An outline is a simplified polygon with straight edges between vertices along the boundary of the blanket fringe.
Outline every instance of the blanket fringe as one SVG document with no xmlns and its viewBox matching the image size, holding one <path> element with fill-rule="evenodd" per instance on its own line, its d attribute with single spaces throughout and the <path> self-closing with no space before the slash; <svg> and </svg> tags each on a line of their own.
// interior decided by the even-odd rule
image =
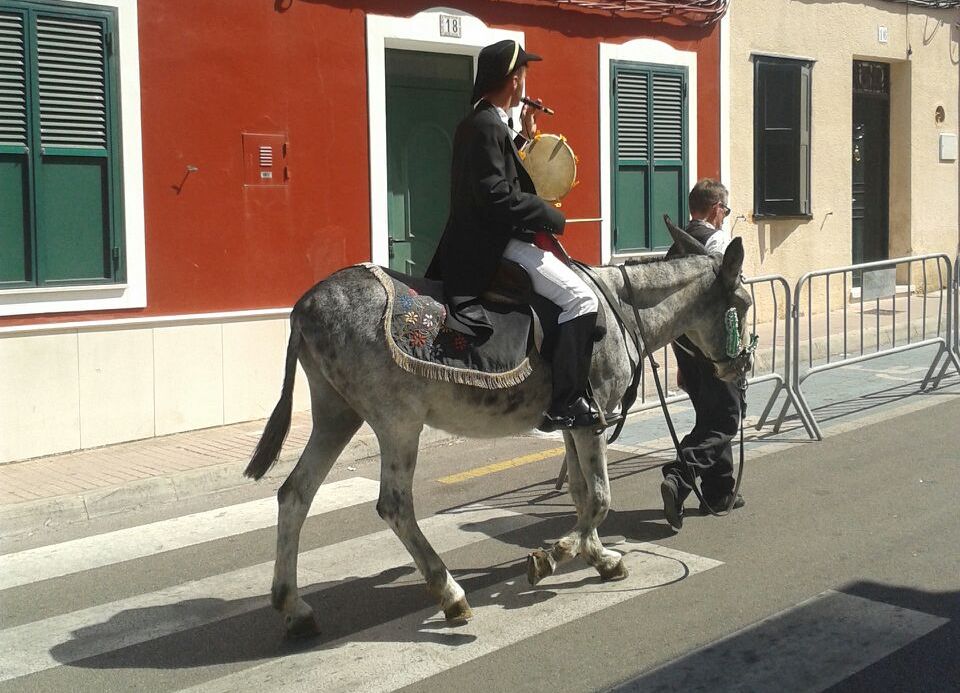
<svg viewBox="0 0 960 693">
<path fill-rule="evenodd" d="M 495 373 L 458 368 L 416 359 L 401 350 L 393 338 L 390 325 L 395 297 L 393 282 L 380 267 L 371 263 L 364 263 L 360 266 L 366 267 L 378 280 L 386 291 L 387 299 L 383 319 L 384 330 L 388 347 L 395 363 L 406 372 L 433 380 L 488 389 L 502 389 L 520 385 L 532 372 L 532 366 L 528 357 L 510 371 Z"/>
</svg>

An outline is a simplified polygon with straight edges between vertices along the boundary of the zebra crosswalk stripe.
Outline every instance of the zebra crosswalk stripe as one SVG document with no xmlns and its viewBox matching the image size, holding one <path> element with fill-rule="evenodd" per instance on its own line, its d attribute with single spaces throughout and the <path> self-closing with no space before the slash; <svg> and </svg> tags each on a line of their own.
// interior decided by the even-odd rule
<svg viewBox="0 0 960 693">
<path fill-rule="evenodd" d="M 442 615 L 435 609 L 426 609 L 325 644 L 323 648 L 291 655 L 187 689 L 193 693 L 232 693 L 236 690 L 354 692 L 392 691 L 460 665 L 530 637 L 539 636 L 553 628 L 642 595 L 686 577 L 719 566 L 721 562 L 647 543 L 625 542 L 611 547 L 622 551 L 631 576 L 624 582 L 600 583 L 596 571 L 589 567 L 553 575 L 532 589 L 522 577 L 508 580 L 467 595 L 475 617 L 463 627 L 446 627 Z"/>
<path fill-rule="evenodd" d="M 165 552 L 273 526 L 277 520 L 277 500 L 272 497 L 214 510 L 191 514 L 171 519 L 0 556 L 0 590 Z M 328 512 L 375 500 L 379 492 L 379 482 L 361 477 L 354 477 L 321 486 L 308 515 Z"/>
<path fill-rule="evenodd" d="M 266 562 L 156 591 L 32 622 L 0 631 L 0 681 L 5 681 L 224 619 L 265 606 L 272 576 L 273 562 Z M 372 575 L 410 562 L 409 554 L 390 529 L 301 553 L 299 563 L 299 584 L 304 585 L 322 581 L 328 583 Z M 475 506 L 426 518 L 420 524 L 438 552 L 454 550 L 538 522 L 537 518 L 508 510 Z M 152 609 L 153 619 L 129 618 L 124 614 L 141 614 Z M 189 603 L 196 606 L 189 610 L 161 607 Z M 82 640 L 70 635 L 82 631 Z"/>
</svg>

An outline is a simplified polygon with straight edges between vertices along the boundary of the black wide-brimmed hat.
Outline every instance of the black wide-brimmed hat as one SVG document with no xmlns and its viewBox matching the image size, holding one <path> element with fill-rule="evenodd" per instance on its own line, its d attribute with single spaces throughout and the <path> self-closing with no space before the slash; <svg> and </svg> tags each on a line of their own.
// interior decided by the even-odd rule
<svg viewBox="0 0 960 693">
<path fill-rule="evenodd" d="M 479 52 L 476 75 L 471 103 L 475 103 L 486 93 L 490 90 L 497 87 L 509 74 L 519 67 L 529 62 L 542 60 L 541 56 L 526 52 L 518 42 L 513 40 L 503 40 L 485 47 Z"/>
</svg>

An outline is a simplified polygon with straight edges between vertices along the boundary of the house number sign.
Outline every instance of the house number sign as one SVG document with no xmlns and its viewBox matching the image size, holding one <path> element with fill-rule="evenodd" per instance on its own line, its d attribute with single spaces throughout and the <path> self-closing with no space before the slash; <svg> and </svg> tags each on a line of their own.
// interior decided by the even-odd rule
<svg viewBox="0 0 960 693">
<path fill-rule="evenodd" d="M 462 28 L 461 17 L 441 14 L 439 18 L 440 24 L 440 36 L 444 37 L 461 38 Z"/>
</svg>

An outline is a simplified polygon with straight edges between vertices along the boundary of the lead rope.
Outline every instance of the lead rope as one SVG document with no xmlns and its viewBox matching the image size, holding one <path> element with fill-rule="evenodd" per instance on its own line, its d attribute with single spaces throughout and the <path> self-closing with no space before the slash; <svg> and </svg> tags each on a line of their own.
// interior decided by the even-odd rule
<svg viewBox="0 0 960 693">
<path fill-rule="evenodd" d="M 746 393 L 748 382 L 744 374 L 738 377 L 737 385 L 740 396 L 740 411 L 739 432 L 740 442 L 739 467 L 736 482 L 727 507 L 719 511 L 714 510 L 704 498 L 696 482 L 696 476 L 683 455 L 678 437 L 670 415 L 658 373 L 659 365 L 654 360 L 651 354 L 647 353 L 650 362 L 661 405 L 677 454 L 677 458 L 680 463 L 685 482 L 691 486 L 701 505 L 713 516 L 721 517 L 729 514 L 736 500 L 742 480 L 745 459 L 743 422 L 745 418 L 746 406 Z"/>
</svg>

